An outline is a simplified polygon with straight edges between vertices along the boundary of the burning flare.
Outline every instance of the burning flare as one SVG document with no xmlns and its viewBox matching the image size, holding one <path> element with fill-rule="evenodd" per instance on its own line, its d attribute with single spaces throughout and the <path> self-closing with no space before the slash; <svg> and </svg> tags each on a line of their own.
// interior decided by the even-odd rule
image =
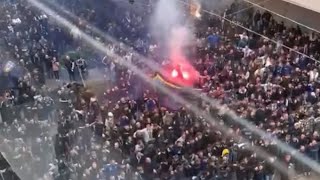
<svg viewBox="0 0 320 180">
<path fill-rule="evenodd" d="M 199 1 L 197 0 L 190 0 L 190 14 L 195 17 L 197 18 L 201 18 L 201 5 Z"/>
</svg>

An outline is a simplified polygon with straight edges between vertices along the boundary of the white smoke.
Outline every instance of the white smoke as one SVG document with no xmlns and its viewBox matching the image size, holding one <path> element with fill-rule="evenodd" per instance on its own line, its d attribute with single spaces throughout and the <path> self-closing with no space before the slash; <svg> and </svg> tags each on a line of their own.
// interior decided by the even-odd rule
<svg viewBox="0 0 320 180">
<path fill-rule="evenodd" d="M 155 6 L 150 22 L 150 32 L 157 40 L 160 45 L 165 47 L 164 55 L 175 61 L 185 60 L 184 50 L 186 46 L 187 46 L 194 41 L 193 27 L 193 23 L 189 20 L 188 16 L 190 15 L 190 7 L 186 6 L 186 2 L 190 2 L 191 1 L 177 0 L 158 0 Z M 193 4 L 198 6 L 197 7 L 195 17 L 200 18 L 204 12 L 199 12 L 203 9 L 210 11 L 219 12 L 223 12 L 236 0 L 193 0 Z"/>
<path fill-rule="evenodd" d="M 165 47 L 165 55 L 169 57 L 173 60 L 184 60 L 185 58 L 183 51 L 185 46 L 189 44 L 193 39 L 192 23 L 188 22 L 186 14 L 189 11 L 186 11 L 182 8 L 186 8 L 182 4 L 177 1 L 173 0 L 159 0 L 156 4 L 154 12 L 151 18 L 150 25 L 150 33 L 156 38 L 158 43 Z"/>
<path fill-rule="evenodd" d="M 181 26 L 179 27 L 173 28 L 169 37 L 170 37 L 169 41 L 168 42 L 169 54 L 171 59 L 175 64 L 175 61 L 184 61 L 186 60 L 184 52 L 185 45 L 189 44 L 193 38 L 191 33 L 190 30 L 183 26 Z"/>
</svg>

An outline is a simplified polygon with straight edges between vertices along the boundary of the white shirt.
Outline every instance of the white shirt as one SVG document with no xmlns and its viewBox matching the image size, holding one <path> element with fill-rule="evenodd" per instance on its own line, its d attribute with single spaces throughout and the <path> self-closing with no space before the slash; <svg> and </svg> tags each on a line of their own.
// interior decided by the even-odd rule
<svg viewBox="0 0 320 180">
<path fill-rule="evenodd" d="M 110 70 L 114 70 L 115 69 L 115 65 L 112 61 L 110 65 Z"/>
<path fill-rule="evenodd" d="M 241 34 L 239 35 L 241 40 L 244 40 L 242 39 L 247 40 L 250 38 L 248 36 L 244 34 Z"/>
<path fill-rule="evenodd" d="M 272 65 L 270 57 L 269 56 L 266 60 L 265 65 L 265 67 L 267 67 L 271 65 Z"/>
<path fill-rule="evenodd" d="M 135 137 L 137 134 L 137 132 L 140 136 L 141 134 L 145 142 L 149 142 L 152 138 L 152 130 L 148 130 L 147 128 L 143 128 L 145 129 L 137 130 L 134 134 Z"/>
<path fill-rule="evenodd" d="M 242 48 L 244 49 L 242 50 L 244 54 L 244 57 L 246 57 L 250 56 L 253 51 L 249 48 L 247 46 L 246 48 Z"/>
<path fill-rule="evenodd" d="M 81 34 L 79 29 L 75 27 L 76 28 L 72 28 L 71 31 L 71 33 L 73 37 L 73 38 L 80 39 L 81 38 Z"/>
<path fill-rule="evenodd" d="M 314 70 L 311 71 L 307 74 L 309 74 L 309 80 L 312 82 L 317 80 L 319 76 L 319 73 L 316 71 L 312 71 Z"/>
</svg>

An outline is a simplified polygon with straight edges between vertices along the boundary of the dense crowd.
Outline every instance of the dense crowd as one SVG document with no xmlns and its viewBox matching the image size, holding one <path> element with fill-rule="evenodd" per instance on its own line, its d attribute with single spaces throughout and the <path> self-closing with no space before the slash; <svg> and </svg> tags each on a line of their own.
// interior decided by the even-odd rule
<svg viewBox="0 0 320 180">
<path fill-rule="evenodd" d="M 272 139 L 277 138 L 319 163 L 319 98 L 320 94 L 318 65 L 313 59 L 319 59 L 320 41 L 315 33 L 306 34 L 298 27 L 288 28 L 283 23 L 275 21 L 270 13 L 255 11 L 228 16 L 239 9 L 238 4 L 234 4 L 225 12 L 226 17 L 271 39 L 277 43 L 270 41 L 226 21 L 204 14 L 201 19 L 195 20 L 197 41 L 194 45 L 193 64 L 202 76 L 199 82 L 202 92 L 226 105 L 258 128 L 266 131 L 271 137 L 257 137 L 248 130 L 237 124 L 228 116 L 215 113 L 216 109 L 203 102 L 197 103 L 200 108 L 211 113 L 220 125 L 226 125 L 229 132 L 241 138 L 234 138 L 225 134 L 215 125 L 189 111 L 187 107 L 179 106 L 179 110 L 173 110 L 160 103 L 161 98 L 153 88 L 142 82 L 128 69 L 112 56 L 101 54 L 90 48 L 87 57 L 92 56 L 102 62 L 108 87 L 103 94 L 98 94 L 79 81 L 87 71 L 82 55 L 69 55 L 69 51 L 82 51 L 88 48 L 75 33 L 57 25 L 44 13 L 30 6 L 24 1 L 1 1 L 1 58 L 8 60 L 1 73 L 4 79 L 11 80 L 2 87 L 3 91 L 1 107 L 1 143 L 6 156 L 12 157 L 11 165 L 22 179 L 118 179 L 191 179 L 226 180 L 270 180 L 275 176 L 281 180 L 288 180 L 295 176 L 308 176 L 313 172 L 310 168 L 293 158 L 291 154 L 281 152 Z M 100 37 L 95 38 L 105 43 L 109 50 L 134 63 L 138 62 L 137 52 L 153 59 L 163 59 L 157 52 L 159 46 L 148 32 L 148 22 L 153 6 L 145 6 L 145 11 L 137 12 L 127 7 L 111 2 L 102 5 L 94 0 L 90 3 L 80 0 L 56 0 L 80 18 L 71 20 L 86 32 L 90 32 L 88 22 L 133 48 L 126 50 L 120 45 L 112 43 Z M 249 150 L 253 144 L 262 148 L 271 155 L 269 159 L 262 159 Z M 286 173 L 276 171 L 272 162 L 276 159 L 283 161 L 287 167 Z M 10 169 L 1 165 L 0 179 L 17 179 L 9 173 Z M 69 76 L 70 82 L 60 82 L 59 74 L 64 67 Z M 49 88 L 47 83 L 53 83 L 52 79 L 56 79 L 59 87 Z M 14 63 L 14 67 L 7 67 L 9 62 Z M 250 140 L 251 144 L 245 143 L 244 138 Z M 281 45 L 290 46 L 290 50 Z M 145 65 L 137 64 L 140 68 Z"/>
</svg>

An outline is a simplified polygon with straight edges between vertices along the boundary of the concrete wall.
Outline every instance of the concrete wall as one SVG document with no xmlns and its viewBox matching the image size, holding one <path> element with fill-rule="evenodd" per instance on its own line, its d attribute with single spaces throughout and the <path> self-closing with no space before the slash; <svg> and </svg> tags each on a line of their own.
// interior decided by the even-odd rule
<svg viewBox="0 0 320 180">
<path fill-rule="evenodd" d="M 270 0 L 268 1 L 260 4 L 260 6 L 264 6 L 263 7 L 282 15 L 294 20 L 309 27 L 311 27 L 319 31 L 320 31 L 320 14 L 312 10 L 304 8 L 305 7 L 298 6 L 292 3 L 286 2 L 289 1 L 295 1 L 296 3 L 299 1 L 301 5 L 303 1 L 304 2 L 315 3 L 314 6 L 318 8 L 320 13 L 320 1 L 320 0 L 284 0 L 286 1 L 280 0 Z M 282 20 L 287 24 L 296 26 L 296 24 L 288 20 L 286 20 L 278 16 L 274 15 L 275 19 L 278 20 L 282 21 Z M 258 3 L 262 1 L 260 0 L 249 0 L 252 2 Z M 314 5 L 312 4 L 304 4 L 308 7 Z M 254 7 L 258 10 L 260 8 Z"/>
<path fill-rule="evenodd" d="M 282 0 L 288 2 L 292 4 L 294 4 L 298 6 L 303 7 L 307 9 L 312 10 L 316 12 L 320 13 L 320 1 L 318 0 Z"/>
</svg>

